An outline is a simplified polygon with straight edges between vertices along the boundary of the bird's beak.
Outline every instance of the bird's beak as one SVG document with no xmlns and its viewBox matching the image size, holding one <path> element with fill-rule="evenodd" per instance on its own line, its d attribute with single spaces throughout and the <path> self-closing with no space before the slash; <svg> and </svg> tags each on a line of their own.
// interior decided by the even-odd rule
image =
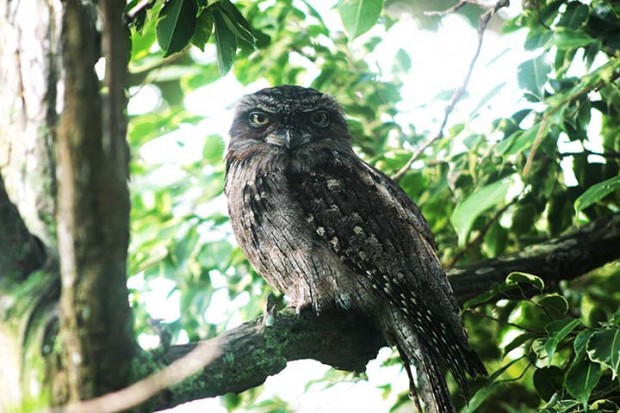
<svg viewBox="0 0 620 413">
<path fill-rule="evenodd" d="M 266 142 L 271 144 L 289 149 L 293 149 L 303 145 L 310 141 L 310 136 L 307 132 L 296 130 L 291 128 L 287 128 L 281 131 L 275 132 L 266 137 Z"/>
</svg>

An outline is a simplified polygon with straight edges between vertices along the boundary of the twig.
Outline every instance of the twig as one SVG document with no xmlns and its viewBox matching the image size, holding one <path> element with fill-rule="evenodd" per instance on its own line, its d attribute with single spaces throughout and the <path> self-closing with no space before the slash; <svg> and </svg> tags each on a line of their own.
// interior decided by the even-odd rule
<svg viewBox="0 0 620 413">
<path fill-rule="evenodd" d="M 467 4 L 473 4 L 484 8 L 488 7 L 474 0 L 460 0 L 457 4 L 445 10 L 441 11 L 428 11 L 424 13 L 427 16 L 443 16 L 457 11 L 461 8 Z"/>
<path fill-rule="evenodd" d="M 437 15 L 442 15 L 457 10 L 466 3 L 475 4 L 487 10 L 480 16 L 478 30 L 478 43 L 474 54 L 470 62 L 465 76 L 461 85 L 453 94 L 450 102 L 445 109 L 444 116 L 436 135 L 434 136 L 415 151 L 411 157 L 399 171 L 391 177 L 396 183 L 404 176 L 411 166 L 422 154 L 427 148 L 444 136 L 444 130 L 447 124 L 449 118 L 459 100 L 461 99 L 469 83 L 475 64 L 479 57 L 483 41 L 484 33 L 492 16 L 501 8 L 509 4 L 509 0 L 500 0 L 492 7 L 487 6 L 473 0 L 461 0 L 458 4 L 442 12 L 428 12 Z"/>
<path fill-rule="evenodd" d="M 128 23 L 131 23 L 137 18 L 138 14 L 144 11 L 149 9 L 153 6 L 154 2 L 154 0 L 143 0 L 138 3 L 130 10 L 126 13 L 126 19 Z"/>
</svg>

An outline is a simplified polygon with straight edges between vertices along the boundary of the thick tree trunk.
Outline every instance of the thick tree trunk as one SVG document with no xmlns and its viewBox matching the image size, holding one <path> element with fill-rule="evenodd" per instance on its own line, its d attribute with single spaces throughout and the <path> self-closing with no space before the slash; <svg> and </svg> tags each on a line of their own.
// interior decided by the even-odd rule
<svg viewBox="0 0 620 413">
<path fill-rule="evenodd" d="M 59 291 L 59 279 L 54 259 L 56 241 L 54 220 L 56 209 L 56 186 L 53 147 L 58 76 L 58 62 L 56 58 L 59 42 L 60 3 L 36 0 L 2 2 L 0 8 L 0 110 L 0 217 L 0 367 L 0 411 L 6 411 L 26 401 L 39 398 L 43 391 L 44 383 L 49 383 L 48 370 L 42 353 L 50 353 L 53 343 L 47 340 L 54 334 L 53 322 Z"/>
<path fill-rule="evenodd" d="M 129 224 L 128 159 L 125 139 L 126 121 L 124 115 L 126 74 L 129 36 L 123 18 L 125 3 L 119 0 L 94 2 L 25 0 L 2 2 L 0 13 L 0 112 L 0 201 L 0 408 L 2 412 L 50 395 L 53 400 L 35 403 L 58 403 L 96 396 L 126 386 L 134 346 L 125 274 Z M 105 89 L 93 68 L 103 55 L 106 62 Z"/>
<path fill-rule="evenodd" d="M 62 283 L 60 332 L 64 355 L 63 359 L 69 392 L 69 400 L 74 401 L 94 397 L 122 387 L 127 384 L 129 364 L 132 356 L 132 338 L 125 270 L 129 228 L 128 161 L 124 126 L 126 122 L 121 116 L 125 104 L 123 82 L 125 78 L 128 34 L 124 33 L 125 41 L 112 45 L 110 35 L 122 29 L 122 14 L 124 3 L 117 1 L 101 1 L 101 7 L 105 12 L 103 21 L 107 69 L 106 73 L 107 99 L 102 99 L 95 66 L 100 57 L 99 33 L 96 28 L 97 9 L 95 5 L 76 0 L 64 1 L 63 27 L 63 72 L 65 76 L 64 106 L 57 136 L 59 183 L 58 241 Z M 113 74 L 113 68 L 121 72 Z"/>
</svg>

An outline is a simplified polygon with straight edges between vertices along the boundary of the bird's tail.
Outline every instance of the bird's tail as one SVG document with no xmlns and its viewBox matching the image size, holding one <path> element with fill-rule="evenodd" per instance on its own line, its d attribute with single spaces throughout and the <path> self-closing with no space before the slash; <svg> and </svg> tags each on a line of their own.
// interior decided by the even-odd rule
<svg viewBox="0 0 620 413">
<path fill-rule="evenodd" d="M 409 376 L 412 396 L 417 404 L 418 397 L 424 403 L 424 413 L 454 413 L 455 409 L 452 403 L 450 395 L 445 378 L 440 369 L 440 359 L 435 350 L 428 348 L 427 344 L 418 339 L 417 335 L 407 325 L 398 325 L 391 333 L 392 337 L 395 341 L 401 357 Z M 417 392 L 414 387 L 413 378 L 410 372 L 410 364 L 415 365 L 417 376 Z"/>
</svg>

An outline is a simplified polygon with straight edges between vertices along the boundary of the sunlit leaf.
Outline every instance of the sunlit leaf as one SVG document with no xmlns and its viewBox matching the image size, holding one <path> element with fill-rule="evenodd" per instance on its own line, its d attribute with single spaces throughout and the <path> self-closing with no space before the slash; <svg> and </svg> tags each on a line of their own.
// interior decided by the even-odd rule
<svg viewBox="0 0 620 413">
<path fill-rule="evenodd" d="M 575 201 L 575 211 L 581 211 L 593 204 L 594 204 L 613 192 L 620 190 L 620 175 L 593 185 L 589 188 L 580 196 Z"/>
<path fill-rule="evenodd" d="M 380 16 L 383 5 L 383 0 L 340 0 L 337 7 L 344 26 L 350 39 L 353 39 L 364 33 L 374 26 Z"/>
<path fill-rule="evenodd" d="M 524 62 L 520 64 L 517 70 L 519 86 L 525 89 L 535 96 L 541 101 L 544 97 L 544 89 L 548 75 L 551 69 L 546 60 L 548 55 L 543 54 L 535 58 Z"/>
<path fill-rule="evenodd" d="M 535 275 L 516 271 L 509 274 L 506 278 L 506 283 L 510 285 L 518 284 L 522 284 L 531 285 L 535 288 L 540 291 L 544 291 L 544 281 L 539 277 Z"/>
<path fill-rule="evenodd" d="M 558 320 L 549 322 L 545 328 L 551 338 L 547 341 L 545 347 L 548 357 L 548 365 L 550 366 L 553 360 L 552 360 L 558 345 L 577 327 L 581 324 L 581 321 L 577 319 L 565 319 L 563 320 Z"/>
<path fill-rule="evenodd" d="M 222 138 L 218 135 L 209 135 L 205 141 L 203 152 L 203 159 L 207 164 L 214 165 L 218 163 L 222 162 L 223 155 L 225 147 L 225 144 Z"/>
<path fill-rule="evenodd" d="M 586 46 L 596 41 L 587 34 L 581 31 L 565 30 L 559 30 L 554 32 L 553 42 L 558 49 L 563 50 L 572 49 Z"/>
<path fill-rule="evenodd" d="M 476 392 L 462 411 L 462 413 L 474 413 L 483 403 L 488 398 L 500 388 L 503 383 L 499 382 L 493 382 L 482 387 Z"/>
<path fill-rule="evenodd" d="M 575 352 L 575 361 L 577 362 L 581 360 L 585 356 L 587 343 L 589 339 L 594 332 L 594 330 L 587 329 L 582 331 L 577 334 L 573 343 L 573 348 Z"/>
<path fill-rule="evenodd" d="M 451 217 L 451 221 L 458 234 L 459 240 L 459 245 L 464 245 L 468 235 L 476 219 L 485 211 L 501 203 L 505 198 L 511 183 L 509 179 L 504 179 L 480 188 L 471 194 L 456 206 Z"/>
<path fill-rule="evenodd" d="M 537 304 L 543 308 L 544 308 L 548 315 L 555 318 L 562 315 L 566 314 L 568 310 L 568 301 L 562 296 L 558 294 L 549 294 L 544 296 L 537 301 Z"/>
<path fill-rule="evenodd" d="M 509 343 L 504 347 L 504 357 L 513 350 L 519 347 L 528 341 L 538 337 L 537 335 L 532 333 L 527 332 L 518 335 Z"/>
</svg>

